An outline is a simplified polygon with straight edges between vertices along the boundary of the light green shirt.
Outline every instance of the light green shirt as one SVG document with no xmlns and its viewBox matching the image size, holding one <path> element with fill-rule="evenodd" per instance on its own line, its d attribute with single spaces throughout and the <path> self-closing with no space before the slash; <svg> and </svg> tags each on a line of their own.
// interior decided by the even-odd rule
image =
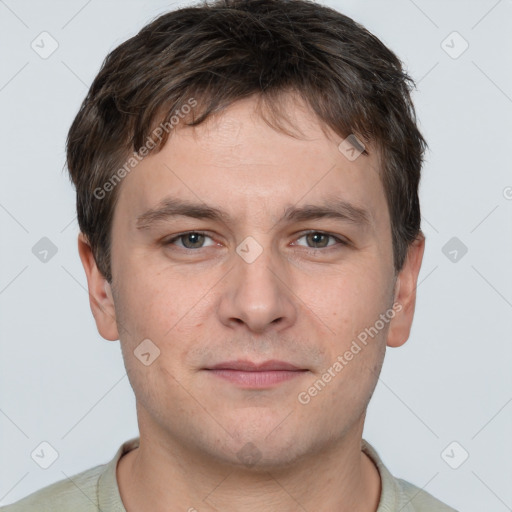
<svg viewBox="0 0 512 512">
<path fill-rule="evenodd" d="M 139 446 L 139 436 L 123 443 L 111 461 L 106 464 L 99 465 L 73 476 L 69 479 L 59 481 L 31 494 L 17 502 L 0 508 L 0 512 L 126 512 L 121 499 L 116 478 L 116 468 L 119 460 L 124 454 Z M 362 449 L 373 461 L 378 469 L 381 478 L 382 490 L 377 512 L 457 512 L 421 489 L 401 479 L 394 478 L 384 465 L 376 451 L 368 442 L 362 439 Z"/>
</svg>

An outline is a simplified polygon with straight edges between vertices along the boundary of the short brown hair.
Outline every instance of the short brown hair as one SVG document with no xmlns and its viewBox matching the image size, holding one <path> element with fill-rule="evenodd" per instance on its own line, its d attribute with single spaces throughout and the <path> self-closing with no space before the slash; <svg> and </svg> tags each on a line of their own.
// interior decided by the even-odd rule
<svg viewBox="0 0 512 512">
<path fill-rule="evenodd" d="M 364 27 L 339 12 L 308 0 L 218 0 L 213 3 L 187 7 L 161 15 L 107 56 L 70 128 L 67 140 L 67 164 L 71 178 L 76 187 L 78 222 L 92 249 L 98 267 L 107 280 L 111 281 L 110 247 L 112 218 L 120 187 L 108 187 L 109 193 L 98 199 L 97 191 L 114 178 L 129 157 L 143 148 L 156 126 L 169 119 L 193 97 L 196 105 L 186 125 L 196 125 L 238 100 L 255 95 L 274 112 L 279 112 L 278 101 L 284 93 L 297 93 L 325 125 L 344 138 L 354 133 L 360 141 L 370 141 L 382 157 L 381 177 L 390 213 L 395 271 L 402 269 L 409 245 L 421 234 L 418 189 L 424 152 L 427 145 L 417 127 L 415 111 L 410 95 L 414 83 L 404 70 L 397 56 Z M 167 129 L 151 151 L 158 151 L 167 140 Z"/>
</svg>

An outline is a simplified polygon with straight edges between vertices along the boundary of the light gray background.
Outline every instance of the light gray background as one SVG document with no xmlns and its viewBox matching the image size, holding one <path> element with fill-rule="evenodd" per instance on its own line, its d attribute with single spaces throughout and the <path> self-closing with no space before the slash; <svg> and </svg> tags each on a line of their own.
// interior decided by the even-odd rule
<svg viewBox="0 0 512 512">
<path fill-rule="evenodd" d="M 428 241 L 420 278 L 416 316 L 410 340 L 402 348 L 389 349 L 380 381 L 369 409 L 364 437 L 374 445 L 393 473 L 418 485 L 463 512 L 503 512 L 512 509 L 512 350 L 510 340 L 512 309 L 512 176 L 510 158 L 512 111 L 512 2 L 508 0 L 451 1 L 409 0 L 331 0 L 327 3 L 364 24 L 400 56 L 419 85 L 414 97 L 422 129 L 430 145 L 421 185 L 423 228 Z M 105 55 L 157 15 L 178 5 L 160 1 L 53 1 L 0 0 L 0 129 L 1 161 L 0 218 L 2 238 L 0 288 L 1 355 L 0 360 L 0 429 L 1 435 L 0 504 L 10 503 L 44 486 L 111 459 L 121 443 L 137 434 L 134 397 L 124 369 L 118 342 L 103 341 L 98 335 L 89 309 L 85 276 L 77 254 L 74 194 L 64 170 L 66 133 Z M 42 31 L 48 31 L 60 46 L 49 58 L 43 60 L 30 46 Z M 43 440 L 49 442 L 60 455 L 45 471 L 30 456 Z M 42 237 L 48 237 L 59 251 L 44 264 L 31 251 Z M 469 249 L 453 263 L 441 250 L 455 236 Z M 457 469 L 451 469 L 441 454 L 454 440 L 459 444 L 443 453 L 452 466 L 459 464 L 466 450 L 470 457 Z M 470 45 L 459 58 L 452 58 L 465 44 L 453 31 L 457 31 Z"/>
</svg>

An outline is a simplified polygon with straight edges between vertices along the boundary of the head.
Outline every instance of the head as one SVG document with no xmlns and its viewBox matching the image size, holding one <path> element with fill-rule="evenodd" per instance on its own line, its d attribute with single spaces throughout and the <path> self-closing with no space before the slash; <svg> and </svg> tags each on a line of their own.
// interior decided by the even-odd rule
<svg viewBox="0 0 512 512">
<path fill-rule="evenodd" d="M 164 438 L 217 459 L 236 464 L 245 446 L 257 446 L 260 466 L 286 464 L 326 447 L 355 429 L 361 430 L 364 414 L 377 381 L 386 346 L 399 346 L 408 339 L 414 311 L 416 284 L 424 248 L 418 194 L 421 165 L 426 144 L 417 127 L 410 92 L 412 83 L 397 57 L 366 29 L 334 10 L 305 0 L 235 0 L 184 8 L 159 17 L 108 55 L 69 131 L 67 145 L 68 167 L 77 191 L 80 255 L 87 275 L 92 309 L 100 334 L 108 340 L 120 340 L 127 371 L 136 396 L 141 434 L 159 432 Z M 263 389 L 248 389 L 224 380 L 210 371 L 214 365 L 236 359 L 258 363 L 269 360 L 283 360 L 304 371 L 291 380 Z"/>
</svg>

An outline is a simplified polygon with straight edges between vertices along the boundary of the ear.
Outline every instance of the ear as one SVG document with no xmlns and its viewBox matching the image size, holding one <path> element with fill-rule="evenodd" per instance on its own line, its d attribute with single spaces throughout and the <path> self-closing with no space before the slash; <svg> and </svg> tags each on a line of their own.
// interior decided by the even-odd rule
<svg viewBox="0 0 512 512">
<path fill-rule="evenodd" d="M 78 247 L 79 253 L 86 275 L 88 283 L 89 297 L 90 305 L 97 327 L 98 331 L 103 338 L 107 340 L 114 341 L 119 339 L 115 313 L 114 302 L 111 287 L 108 282 L 98 269 L 92 250 L 85 236 L 81 232 L 78 237 Z"/>
<path fill-rule="evenodd" d="M 398 347 L 404 344 L 409 337 L 415 310 L 417 281 L 423 257 L 425 245 L 425 239 L 424 235 L 421 231 L 417 238 L 409 247 L 406 259 L 402 269 L 397 277 L 395 288 L 394 303 L 401 306 L 400 310 L 397 306 L 395 316 L 390 323 L 388 334 L 387 345 L 390 347 Z"/>
</svg>

